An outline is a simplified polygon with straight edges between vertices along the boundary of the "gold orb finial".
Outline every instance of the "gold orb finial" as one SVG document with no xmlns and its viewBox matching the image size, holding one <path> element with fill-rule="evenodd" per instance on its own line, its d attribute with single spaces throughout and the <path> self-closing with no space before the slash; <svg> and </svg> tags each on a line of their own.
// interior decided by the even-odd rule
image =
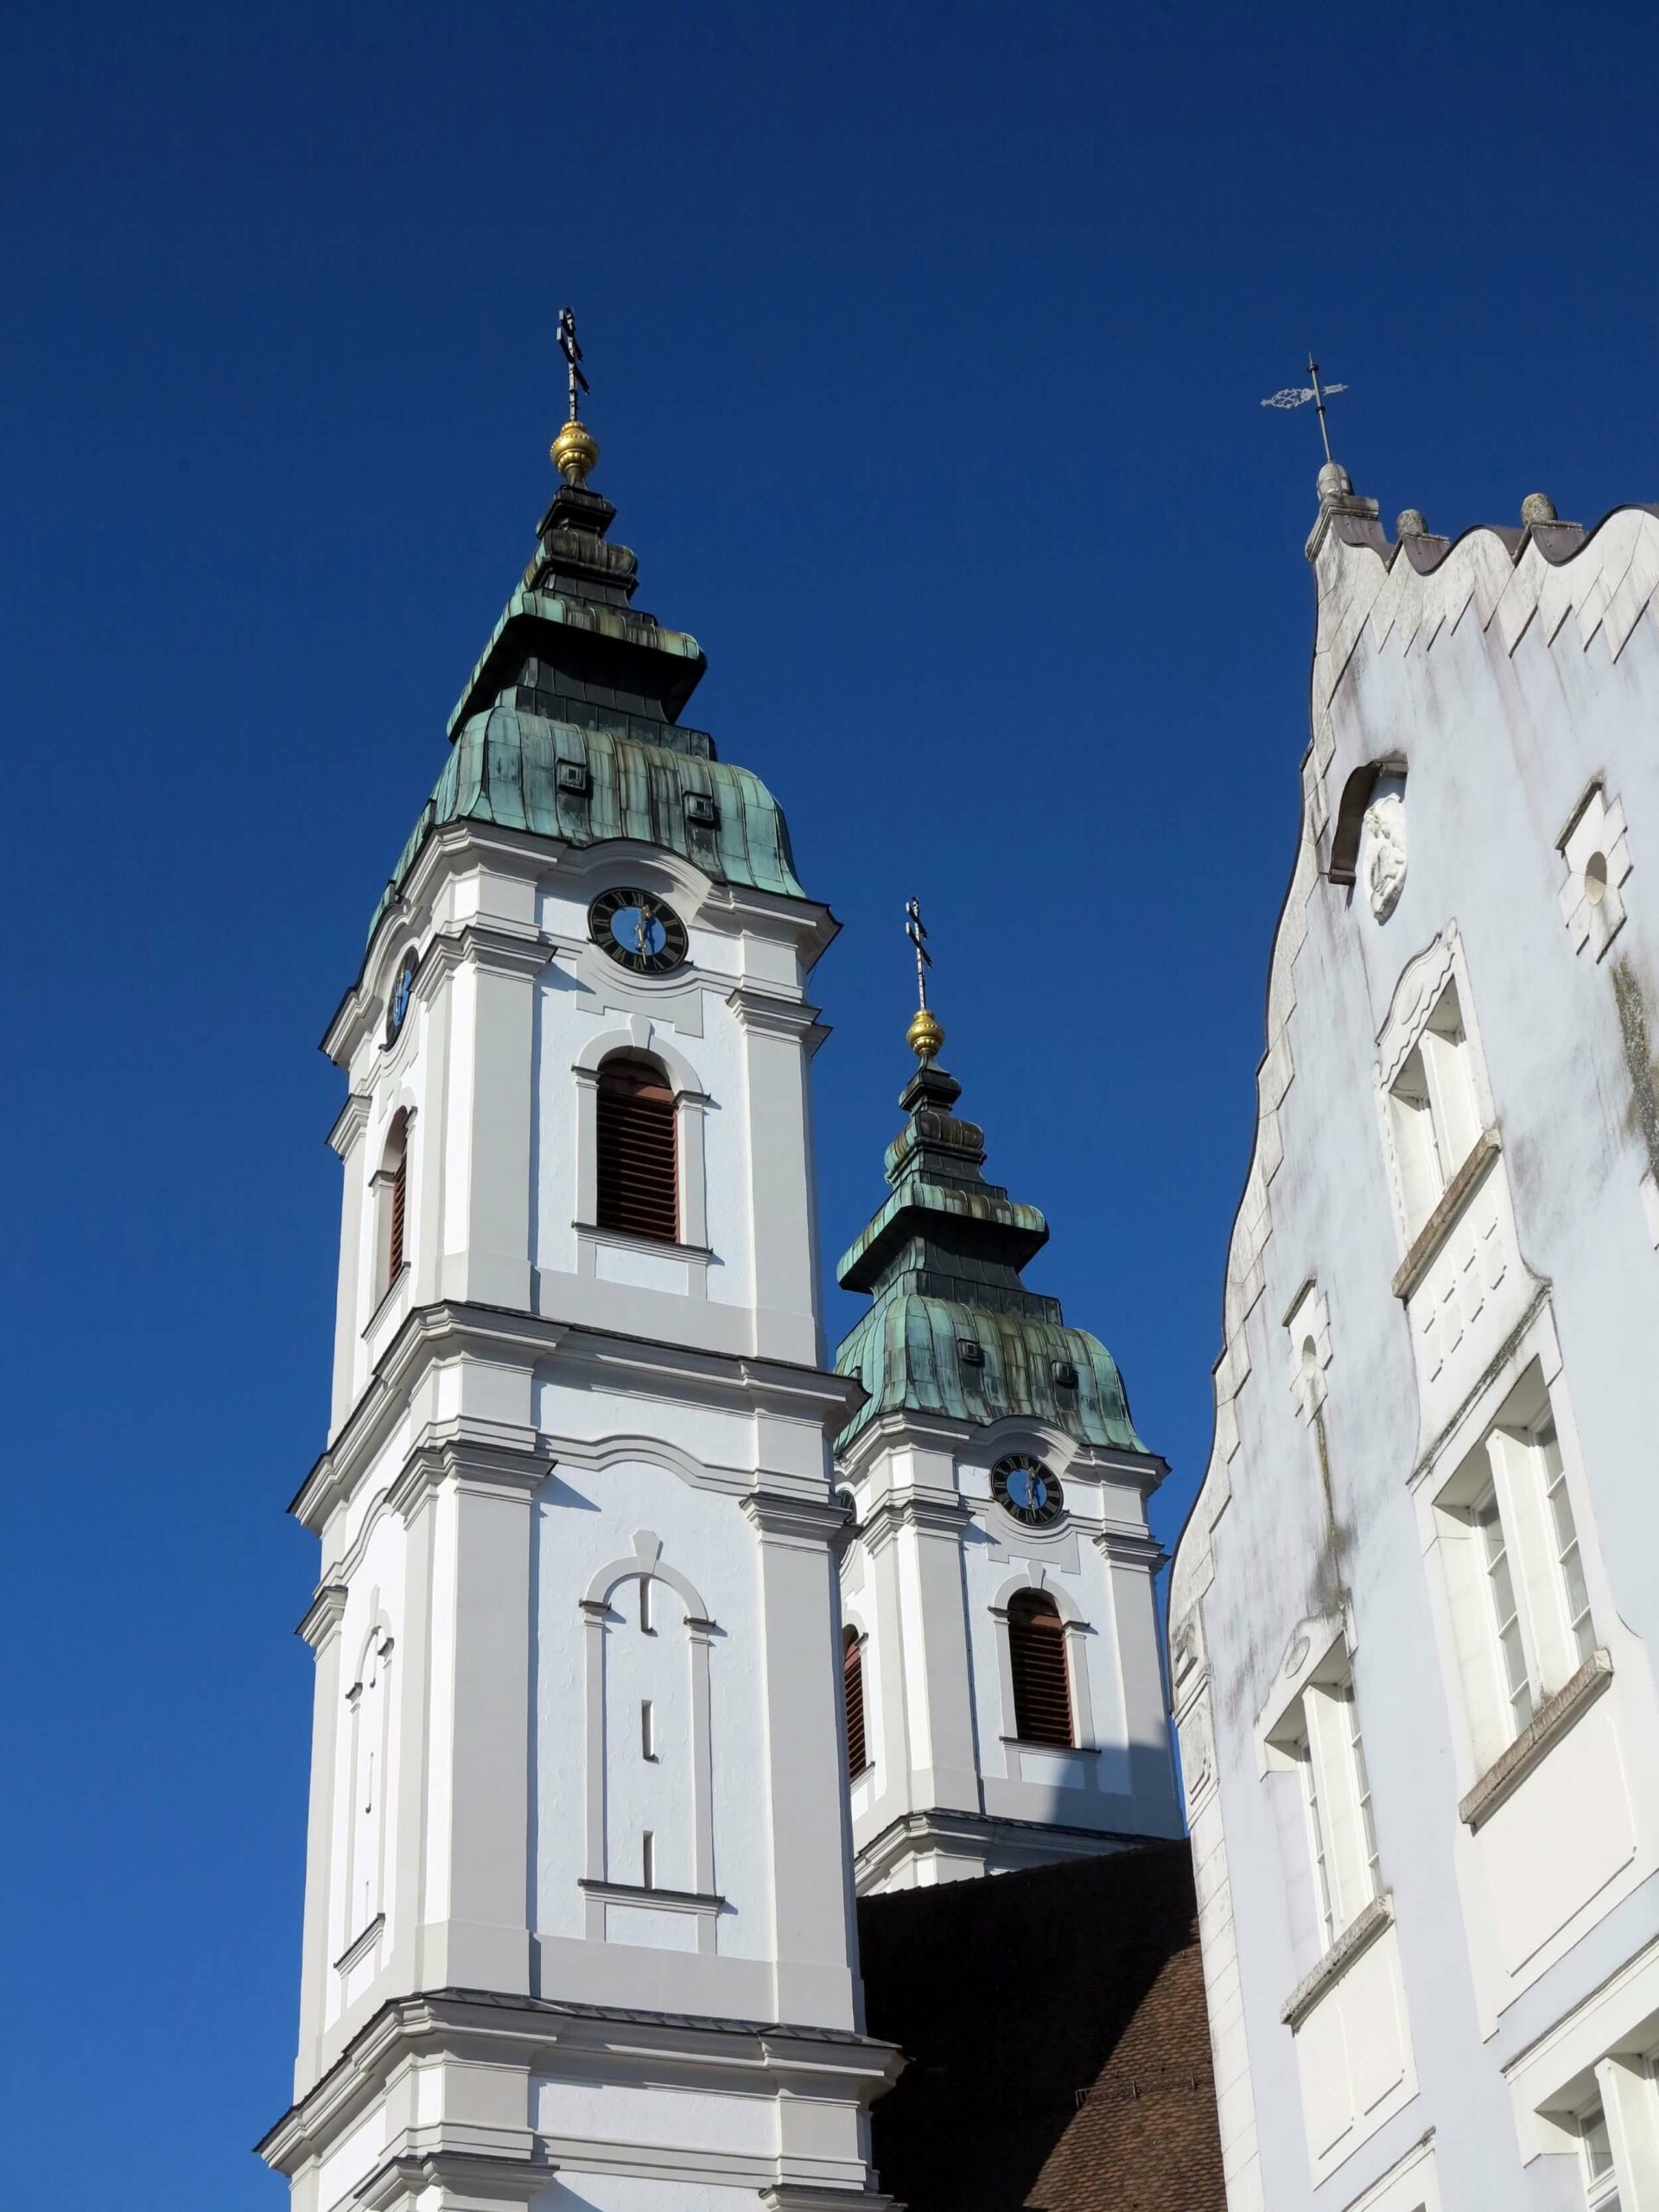
<svg viewBox="0 0 1659 2212">
<path fill-rule="evenodd" d="M 906 1042 L 924 1066 L 937 1058 L 944 1040 L 945 1032 L 931 1010 L 922 1006 L 912 1017 L 906 1033 Z"/>
<path fill-rule="evenodd" d="M 597 442 L 583 424 L 574 416 L 563 425 L 550 448 L 550 456 L 558 471 L 573 487 L 581 488 L 598 462 L 600 449 Z"/>
</svg>

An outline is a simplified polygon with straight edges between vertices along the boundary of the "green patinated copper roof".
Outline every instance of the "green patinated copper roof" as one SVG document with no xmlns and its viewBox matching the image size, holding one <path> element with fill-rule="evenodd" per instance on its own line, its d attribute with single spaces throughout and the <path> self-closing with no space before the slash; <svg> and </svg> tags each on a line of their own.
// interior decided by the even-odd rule
<svg viewBox="0 0 1659 2212">
<path fill-rule="evenodd" d="M 1094 1446 L 1143 1452 L 1116 1362 L 1095 1336 L 1065 1325 L 1058 1301 L 1026 1289 L 1019 1271 L 1048 1239 L 1044 1215 L 982 1179 L 983 1131 L 950 1112 L 960 1088 L 944 1070 L 925 1065 L 900 1096 L 911 1117 L 887 1153 L 885 1166 L 893 1192 L 838 1264 L 838 1278 L 846 1288 L 871 1292 L 874 1303 L 837 1349 L 836 1369 L 861 1381 L 868 1400 L 837 1440 L 842 1450 L 874 1421 L 893 1412 L 927 1413 L 986 1427 L 1010 1416 L 1026 1417 Z"/>
<path fill-rule="evenodd" d="M 1109 1352 L 1092 1334 L 1052 1321 L 991 1311 L 968 1300 L 948 1300 L 899 1291 L 880 1300 L 842 1342 L 836 1360 L 837 1372 L 857 1377 L 869 1400 L 837 1441 L 842 1449 L 879 1414 L 895 1410 L 925 1412 L 986 1426 L 1012 1415 L 1023 1415 L 1091 1445 L 1144 1451 L 1133 1424 L 1118 1369 Z M 1078 1377 L 1077 1388 L 1062 1389 L 1052 1379 L 1056 1364 L 1071 1366 Z M 984 1364 L 963 1364 L 959 1346 L 968 1338 L 979 1344 Z"/>
<path fill-rule="evenodd" d="M 397 895 L 427 838 L 443 823 L 474 820 L 582 847 L 620 839 L 677 853 L 715 880 L 801 899 L 785 820 L 776 801 L 751 772 L 721 761 L 708 733 L 680 726 L 678 718 L 707 665 L 696 639 L 632 607 L 638 569 L 631 550 L 606 542 L 614 510 L 594 492 L 565 486 L 539 524 L 537 550 L 494 629 L 448 724 L 452 749 L 442 776 L 402 850 L 371 923 L 370 938 Z M 712 800 L 713 821 L 689 820 L 688 799 Z"/>
<path fill-rule="evenodd" d="M 786 823 L 776 801 L 751 772 L 722 761 L 688 757 L 666 747 L 505 708 L 474 715 L 461 729 L 436 786 L 404 848 L 371 924 L 370 937 L 395 897 L 428 836 L 442 823 L 467 819 L 524 830 L 578 847 L 625 838 L 675 851 L 715 880 L 795 897 L 805 895 L 795 874 Z M 689 823 L 683 801 L 690 791 L 709 796 L 715 801 L 718 821 L 711 827 Z M 560 788 L 556 765 L 563 760 L 584 764 L 589 785 L 585 794 Z"/>
</svg>

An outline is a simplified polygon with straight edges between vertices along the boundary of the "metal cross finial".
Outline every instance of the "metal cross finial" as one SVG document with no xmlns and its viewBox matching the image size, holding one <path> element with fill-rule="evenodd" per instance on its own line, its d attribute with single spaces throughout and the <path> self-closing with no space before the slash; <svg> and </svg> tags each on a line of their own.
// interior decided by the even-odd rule
<svg viewBox="0 0 1659 2212">
<path fill-rule="evenodd" d="M 1286 410 L 1294 409 L 1312 400 L 1315 404 L 1326 463 L 1331 463 L 1332 458 L 1326 422 L 1325 400 L 1329 397 L 1349 389 L 1344 383 L 1321 384 L 1318 365 L 1310 353 L 1308 363 L 1310 386 L 1284 388 L 1261 402 L 1263 406 Z"/>
<path fill-rule="evenodd" d="M 926 949 L 927 931 L 922 918 L 919 903 L 915 898 L 906 901 L 906 933 L 914 949 L 916 957 L 918 1011 L 927 1011 L 926 971 L 932 964 L 931 956 Z"/>
<path fill-rule="evenodd" d="M 569 307 L 560 309 L 557 326 L 557 343 L 568 363 L 569 420 L 574 423 L 579 417 L 578 391 L 586 395 L 590 390 L 588 381 L 580 365 L 583 358 L 582 350 L 577 338 L 575 315 Z"/>
</svg>

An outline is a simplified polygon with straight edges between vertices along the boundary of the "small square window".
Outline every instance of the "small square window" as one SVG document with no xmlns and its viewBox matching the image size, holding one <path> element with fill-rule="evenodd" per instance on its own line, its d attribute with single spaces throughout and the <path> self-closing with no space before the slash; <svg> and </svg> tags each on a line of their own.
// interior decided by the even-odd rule
<svg viewBox="0 0 1659 2212">
<path fill-rule="evenodd" d="M 963 1338 L 957 1340 L 958 1362 L 964 1367 L 980 1368 L 984 1364 L 984 1349 L 976 1338 Z"/>
<path fill-rule="evenodd" d="M 684 796 L 684 811 L 687 821 L 693 825 L 709 827 L 716 823 L 719 817 L 718 804 L 711 796 L 690 791 Z"/>
<path fill-rule="evenodd" d="M 1051 1376 L 1055 1386 L 1062 1390 L 1073 1391 L 1077 1388 L 1078 1377 L 1077 1367 L 1071 1362 L 1057 1360 L 1051 1363 Z"/>
<path fill-rule="evenodd" d="M 562 759 L 557 762 L 556 780 L 558 791 L 567 794 L 581 796 L 588 794 L 590 788 L 590 772 L 585 761 Z"/>
</svg>

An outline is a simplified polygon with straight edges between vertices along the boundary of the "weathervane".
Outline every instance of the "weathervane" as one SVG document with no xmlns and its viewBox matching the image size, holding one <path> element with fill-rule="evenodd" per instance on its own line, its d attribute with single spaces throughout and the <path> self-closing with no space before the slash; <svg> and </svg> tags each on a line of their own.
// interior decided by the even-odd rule
<svg viewBox="0 0 1659 2212">
<path fill-rule="evenodd" d="M 944 1031 L 927 1006 L 926 976 L 933 960 L 926 946 L 927 933 L 918 899 L 912 898 L 905 903 L 905 932 L 914 950 L 916 963 L 918 1009 L 909 1026 L 906 1040 L 924 1066 L 936 1058 L 944 1040 Z"/>
<path fill-rule="evenodd" d="M 1326 423 L 1325 399 L 1349 389 L 1344 382 L 1321 385 L 1319 366 L 1310 353 L 1308 363 L 1310 386 L 1285 388 L 1262 401 L 1262 406 L 1285 410 L 1294 409 L 1310 401 L 1315 404 L 1326 463 L 1332 462 L 1332 458 Z"/>
<path fill-rule="evenodd" d="M 588 394 L 591 387 L 581 365 L 583 356 L 573 310 L 567 307 L 560 309 L 556 328 L 557 342 L 569 366 L 569 417 L 550 449 L 551 460 L 573 488 L 581 488 L 597 461 L 600 451 L 596 442 L 579 420 L 579 394 Z"/>
</svg>

